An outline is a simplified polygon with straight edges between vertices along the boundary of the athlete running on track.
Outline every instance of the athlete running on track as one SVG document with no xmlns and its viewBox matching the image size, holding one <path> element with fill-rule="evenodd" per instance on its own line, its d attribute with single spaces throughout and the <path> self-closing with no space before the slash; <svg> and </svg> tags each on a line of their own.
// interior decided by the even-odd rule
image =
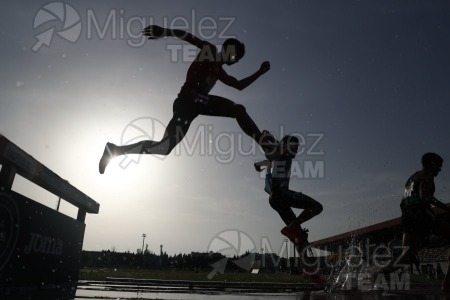
<svg viewBox="0 0 450 300">
<path fill-rule="evenodd" d="M 401 219 L 403 230 L 403 239 L 402 244 L 403 248 L 403 252 L 395 263 L 400 264 L 406 264 L 414 262 L 417 254 L 421 248 L 426 237 L 433 233 L 440 237 L 449 241 L 450 237 L 450 224 L 447 219 L 437 218 L 432 209 L 432 205 L 438 207 L 448 213 L 450 209 L 447 205 L 438 200 L 434 196 L 435 188 L 434 179 L 441 171 L 443 160 L 440 156 L 434 153 L 427 153 L 422 156 L 422 170 L 415 172 L 407 181 L 405 188 L 405 192 L 401 204 L 402 215 Z M 443 291 L 450 291 L 450 251 L 448 257 L 448 265 L 446 274 L 441 287 Z M 393 266 L 392 262 L 389 267 Z"/>
<path fill-rule="evenodd" d="M 174 37 L 190 43 L 199 49 L 199 53 L 188 69 L 186 80 L 173 104 L 173 116 L 168 125 L 161 141 L 144 140 L 130 145 L 118 146 L 107 142 L 99 164 L 99 171 L 102 175 L 111 158 L 119 155 L 130 154 L 149 154 L 168 155 L 176 145 L 182 141 L 192 122 L 198 115 L 202 115 L 235 118 L 244 133 L 254 139 L 263 149 L 267 156 L 274 146 L 270 144 L 274 139 L 265 131 L 261 132 L 258 127 L 247 113 L 245 107 L 230 100 L 219 96 L 208 94 L 218 80 L 227 85 L 242 91 L 270 69 L 270 63 L 265 61 L 255 73 L 243 79 L 239 80 L 227 74 L 222 65 L 232 65 L 238 62 L 245 54 L 245 45 L 236 39 L 227 39 L 224 43 L 220 52 L 214 45 L 183 30 L 165 28 L 155 25 L 145 27 L 142 33 L 150 39 L 157 39 L 165 37 Z"/>
</svg>

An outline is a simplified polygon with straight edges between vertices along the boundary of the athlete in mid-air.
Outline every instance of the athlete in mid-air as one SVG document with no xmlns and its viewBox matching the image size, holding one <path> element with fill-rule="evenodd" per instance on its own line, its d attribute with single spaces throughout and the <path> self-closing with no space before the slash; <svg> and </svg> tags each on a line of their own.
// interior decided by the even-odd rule
<svg viewBox="0 0 450 300">
<path fill-rule="evenodd" d="M 321 213 L 324 207 L 317 201 L 304 193 L 294 191 L 289 189 L 290 175 L 292 162 L 298 151 L 299 143 L 299 139 L 292 135 L 287 135 L 282 138 L 271 159 L 255 163 L 255 169 L 260 172 L 265 167 L 267 171 L 265 191 L 270 195 L 269 200 L 270 205 L 280 216 L 286 226 L 281 229 L 281 233 L 289 239 L 295 246 L 300 255 L 302 262 L 306 262 L 307 258 L 306 248 L 309 244 L 307 230 L 302 228 L 302 224 Z M 317 269 L 312 268 L 312 265 L 306 264 L 303 267 L 303 274 L 316 283 L 322 284 L 326 282 L 321 276 L 317 274 Z M 304 209 L 297 217 L 292 208 Z"/>
<path fill-rule="evenodd" d="M 157 39 L 165 37 L 174 37 L 187 42 L 197 47 L 199 51 L 197 56 L 188 69 L 186 80 L 173 104 L 173 116 L 168 125 L 161 141 L 144 140 L 134 144 L 118 146 L 111 143 L 107 143 L 99 163 L 99 172 L 103 174 L 107 165 L 113 157 L 126 154 L 149 154 L 168 155 L 172 150 L 185 136 L 192 122 L 198 115 L 202 115 L 235 118 L 242 130 L 259 144 L 268 156 L 274 147 L 271 143 L 274 140 L 269 133 L 265 131 L 261 132 L 258 127 L 247 113 L 245 107 L 230 100 L 219 96 L 208 94 L 218 80 L 231 87 L 242 91 L 270 69 L 270 63 L 266 61 L 262 63 L 259 69 L 249 77 L 239 80 L 227 74 L 222 65 L 232 65 L 238 62 L 245 54 L 245 45 L 238 40 L 232 38 L 225 40 L 220 52 L 214 45 L 183 30 L 165 28 L 155 25 L 150 25 L 143 30 L 143 35 L 151 39 Z"/>
<path fill-rule="evenodd" d="M 255 163 L 255 169 L 260 172 L 264 166 L 271 173 L 270 180 L 266 180 L 266 192 L 270 194 L 269 201 L 272 208 L 276 210 L 286 225 L 280 232 L 291 240 L 297 247 L 298 251 L 302 252 L 308 243 L 307 238 L 307 232 L 300 226 L 305 222 L 316 216 L 322 212 L 323 207 L 319 202 L 307 195 L 300 192 L 293 191 L 289 189 L 290 173 L 292 162 L 298 151 L 299 143 L 298 138 L 292 135 L 286 135 L 280 142 L 276 152 L 272 161 L 268 160 Z M 304 209 L 297 217 L 291 208 Z"/>
</svg>

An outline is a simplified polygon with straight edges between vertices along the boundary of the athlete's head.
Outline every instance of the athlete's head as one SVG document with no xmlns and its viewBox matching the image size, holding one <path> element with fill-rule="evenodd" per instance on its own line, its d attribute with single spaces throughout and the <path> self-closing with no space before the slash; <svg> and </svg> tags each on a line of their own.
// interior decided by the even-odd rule
<svg viewBox="0 0 450 300">
<path fill-rule="evenodd" d="M 429 152 L 430 153 L 425 153 L 422 157 L 421 162 L 424 170 L 431 172 L 436 177 L 441 170 L 441 169 L 443 162 L 443 161 L 442 157 L 435 153 Z"/>
<path fill-rule="evenodd" d="M 226 39 L 222 46 L 222 58 L 225 63 L 229 65 L 231 65 L 239 61 L 245 54 L 245 45 L 238 40 L 233 38 Z"/>
<path fill-rule="evenodd" d="M 298 151 L 299 145 L 299 140 L 296 136 L 290 135 L 285 135 L 280 142 L 281 151 L 283 155 L 286 155 L 292 158 L 295 157 Z"/>
</svg>

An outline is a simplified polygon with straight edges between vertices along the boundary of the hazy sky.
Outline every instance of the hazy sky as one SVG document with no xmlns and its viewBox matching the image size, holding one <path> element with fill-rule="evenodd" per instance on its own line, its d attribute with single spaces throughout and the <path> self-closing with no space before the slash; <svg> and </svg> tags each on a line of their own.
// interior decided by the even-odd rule
<svg viewBox="0 0 450 300">
<path fill-rule="evenodd" d="M 185 140 L 166 158 L 147 156 L 115 159 L 101 176 L 98 172 L 98 163 L 106 141 L 122 144 L 149 137 L 159 139 L 172 115 L 172 104 L 184 81 L 186 72 L 196 51 L 176 39 L 145 41 L 139 35 L 140 29 L 152 23 L 182 27 L 219 46 L 227 37 L 236 37 L 246 44 L 246 55 L 240 63 L 226 68 L 228 73 L 240 79 L 255 72 L 263 61 L 270 60 L 271 70 L 246 89 L 238 91 L 219 83 L 211 92 L 244 105 L 260 128 L 269 130 L 279 137 L 284 133 L 296 133 L 305 139 L 304 151 L 298 157 L 290 188 L 310 195 L 324 205 L 324 212 L 306 224 L 312 241 L 400 216 L 399 204 L 406 179 L 420 167 L 420 156 L 431 150 L 444 156 L 444 169 L 436 181 L 436 196 L 446 202 L 450 201 L 450 143 L 449 139 L 450 95 L 450 2 L 444 1 L 280 1 L 71 1 L 54 3 L 47 1 L 6 1 L 0 12 L 1 39 L 0 58 L 0 132 L 62 177 L 100 203 L 100 214 L 88 216 L 84 246 L 86 250 L 113 249 L 133 252 L 142 245 L 142 233 L 147 234 L 148 249 L 158 253 L 161 243 L 169 254 L 194 251 L 207 251 L 211 240 L 223 231 L 238 230 L 248 235 L 259 250 L 262 237 L 269 241 L 274 250 L 279 250 L 284 240 L 279 232 L 284 223 L 269 205 L 263 179 L 253 170 L 253 163 L 264 156 L 240 130 L 235 120 L 200 116 L 194 122 Z M 58 197 L 37 189 L 18 177 L 13 189 L 55 208 Z M 77 212 L 68 204 L 61 209 L 72 217 Z"/>
</svg>

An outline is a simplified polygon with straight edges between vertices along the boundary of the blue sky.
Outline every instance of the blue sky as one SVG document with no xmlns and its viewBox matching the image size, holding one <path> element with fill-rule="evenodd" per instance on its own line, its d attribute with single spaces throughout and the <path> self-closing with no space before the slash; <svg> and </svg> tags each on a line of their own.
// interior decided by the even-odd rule
<svg viewBox="0 0 450 300">
<path fill-rule="evenodd" d="M 33 28 L 37 13 L 52 1 L 16 1 L 5 3 L 1 12 L 0 132 L 26 151 L 101 204 L 100 215 L 88 215 L 84 249 L 91 250 L 111 249 L 136 251 L 142 245 L 142 234 L 146 233 L 149 250 L 157 252 L 162 243 L 168 253 L 207 251 L 209 243 L 220 232 L 231 229 L 240 230 L 253 239 L 258 249 L 261 237 L 267 237 L 275 249 L 281 248 L 283 238 L 279 232 L 283 224 L 277 213 L 270 208 L 263 188 L 264 182 L 253 170 L 253 162 L 264 157 L 259 150 L 249 151 L 250 139 L 242 134 L 236 122 L 230 119 L 203 117 L 196 119 L 185 140 L 168 158 L 136 157 L 127 168 L 121 167 L 121 159 L 114 160 L 103 175 L 98 174 L 98 162 L 106 142 L 120 143 L 138 139 L 142 133 L 159 138 L 172 113 L 172 104 L 183 82 L 193 51 L 174 38 L 143 42 L 138 34 L 142 25 L 156 24 L 182 26 L 213 43 L 220 45 L 226 37 L 235 37 L 246 43 L 246 55 L 238 64 L 225 68 L 229 74 L 241 79 L 255 72 L 263 61 L 270 61 L 272 69 L 244 91 L 238 91 L 218 83 L 211 92 L 243 104 L 260 128 L 269 130 L 279 136 L 281 132 L 298 134 L 305 138 L 304 152 L 296 158 L 300 169 L 309 163 L 322 168 L 315 178 L 301 178 L 298 172 L 291 181 L 291 188 L 309 195 L 323 204 L 324 212 L 304 225 L 310 229 L 310 239 L 315 240 L 400 216 L 399 204 L 405 180 L 419 167 L 422 153 L 433 151 L 445 157 L 443 171 L 436 179 L 436 197 L 449 202 L 450 173 L 445 162 L 450 152 L 448 136 L 450 103 L 448 79 L 450 74 L 450 4 L 445 1 L 335 1 L 188 1 L 69 1 L 64 3 L 74 8 L 75 14 L 67 10 L 65 15 L 73 17 L 71 27 L 81 24 L 81 30 L 68 32 L 64 25 L 70 18 L 49 20 Z M 19 178 L 13 188 L 51 207 L 56 207 L 56 197 L 34 187 Z M 50 45 L 33 50 L 38 41 L 36 36 L 52 28 L 54 32 Z M 74 216 L 74 209 L 68 205 L 62 208 L 65 213 Z M 57 34 L 66 31 L 66 38 Z"/>
</svg>

